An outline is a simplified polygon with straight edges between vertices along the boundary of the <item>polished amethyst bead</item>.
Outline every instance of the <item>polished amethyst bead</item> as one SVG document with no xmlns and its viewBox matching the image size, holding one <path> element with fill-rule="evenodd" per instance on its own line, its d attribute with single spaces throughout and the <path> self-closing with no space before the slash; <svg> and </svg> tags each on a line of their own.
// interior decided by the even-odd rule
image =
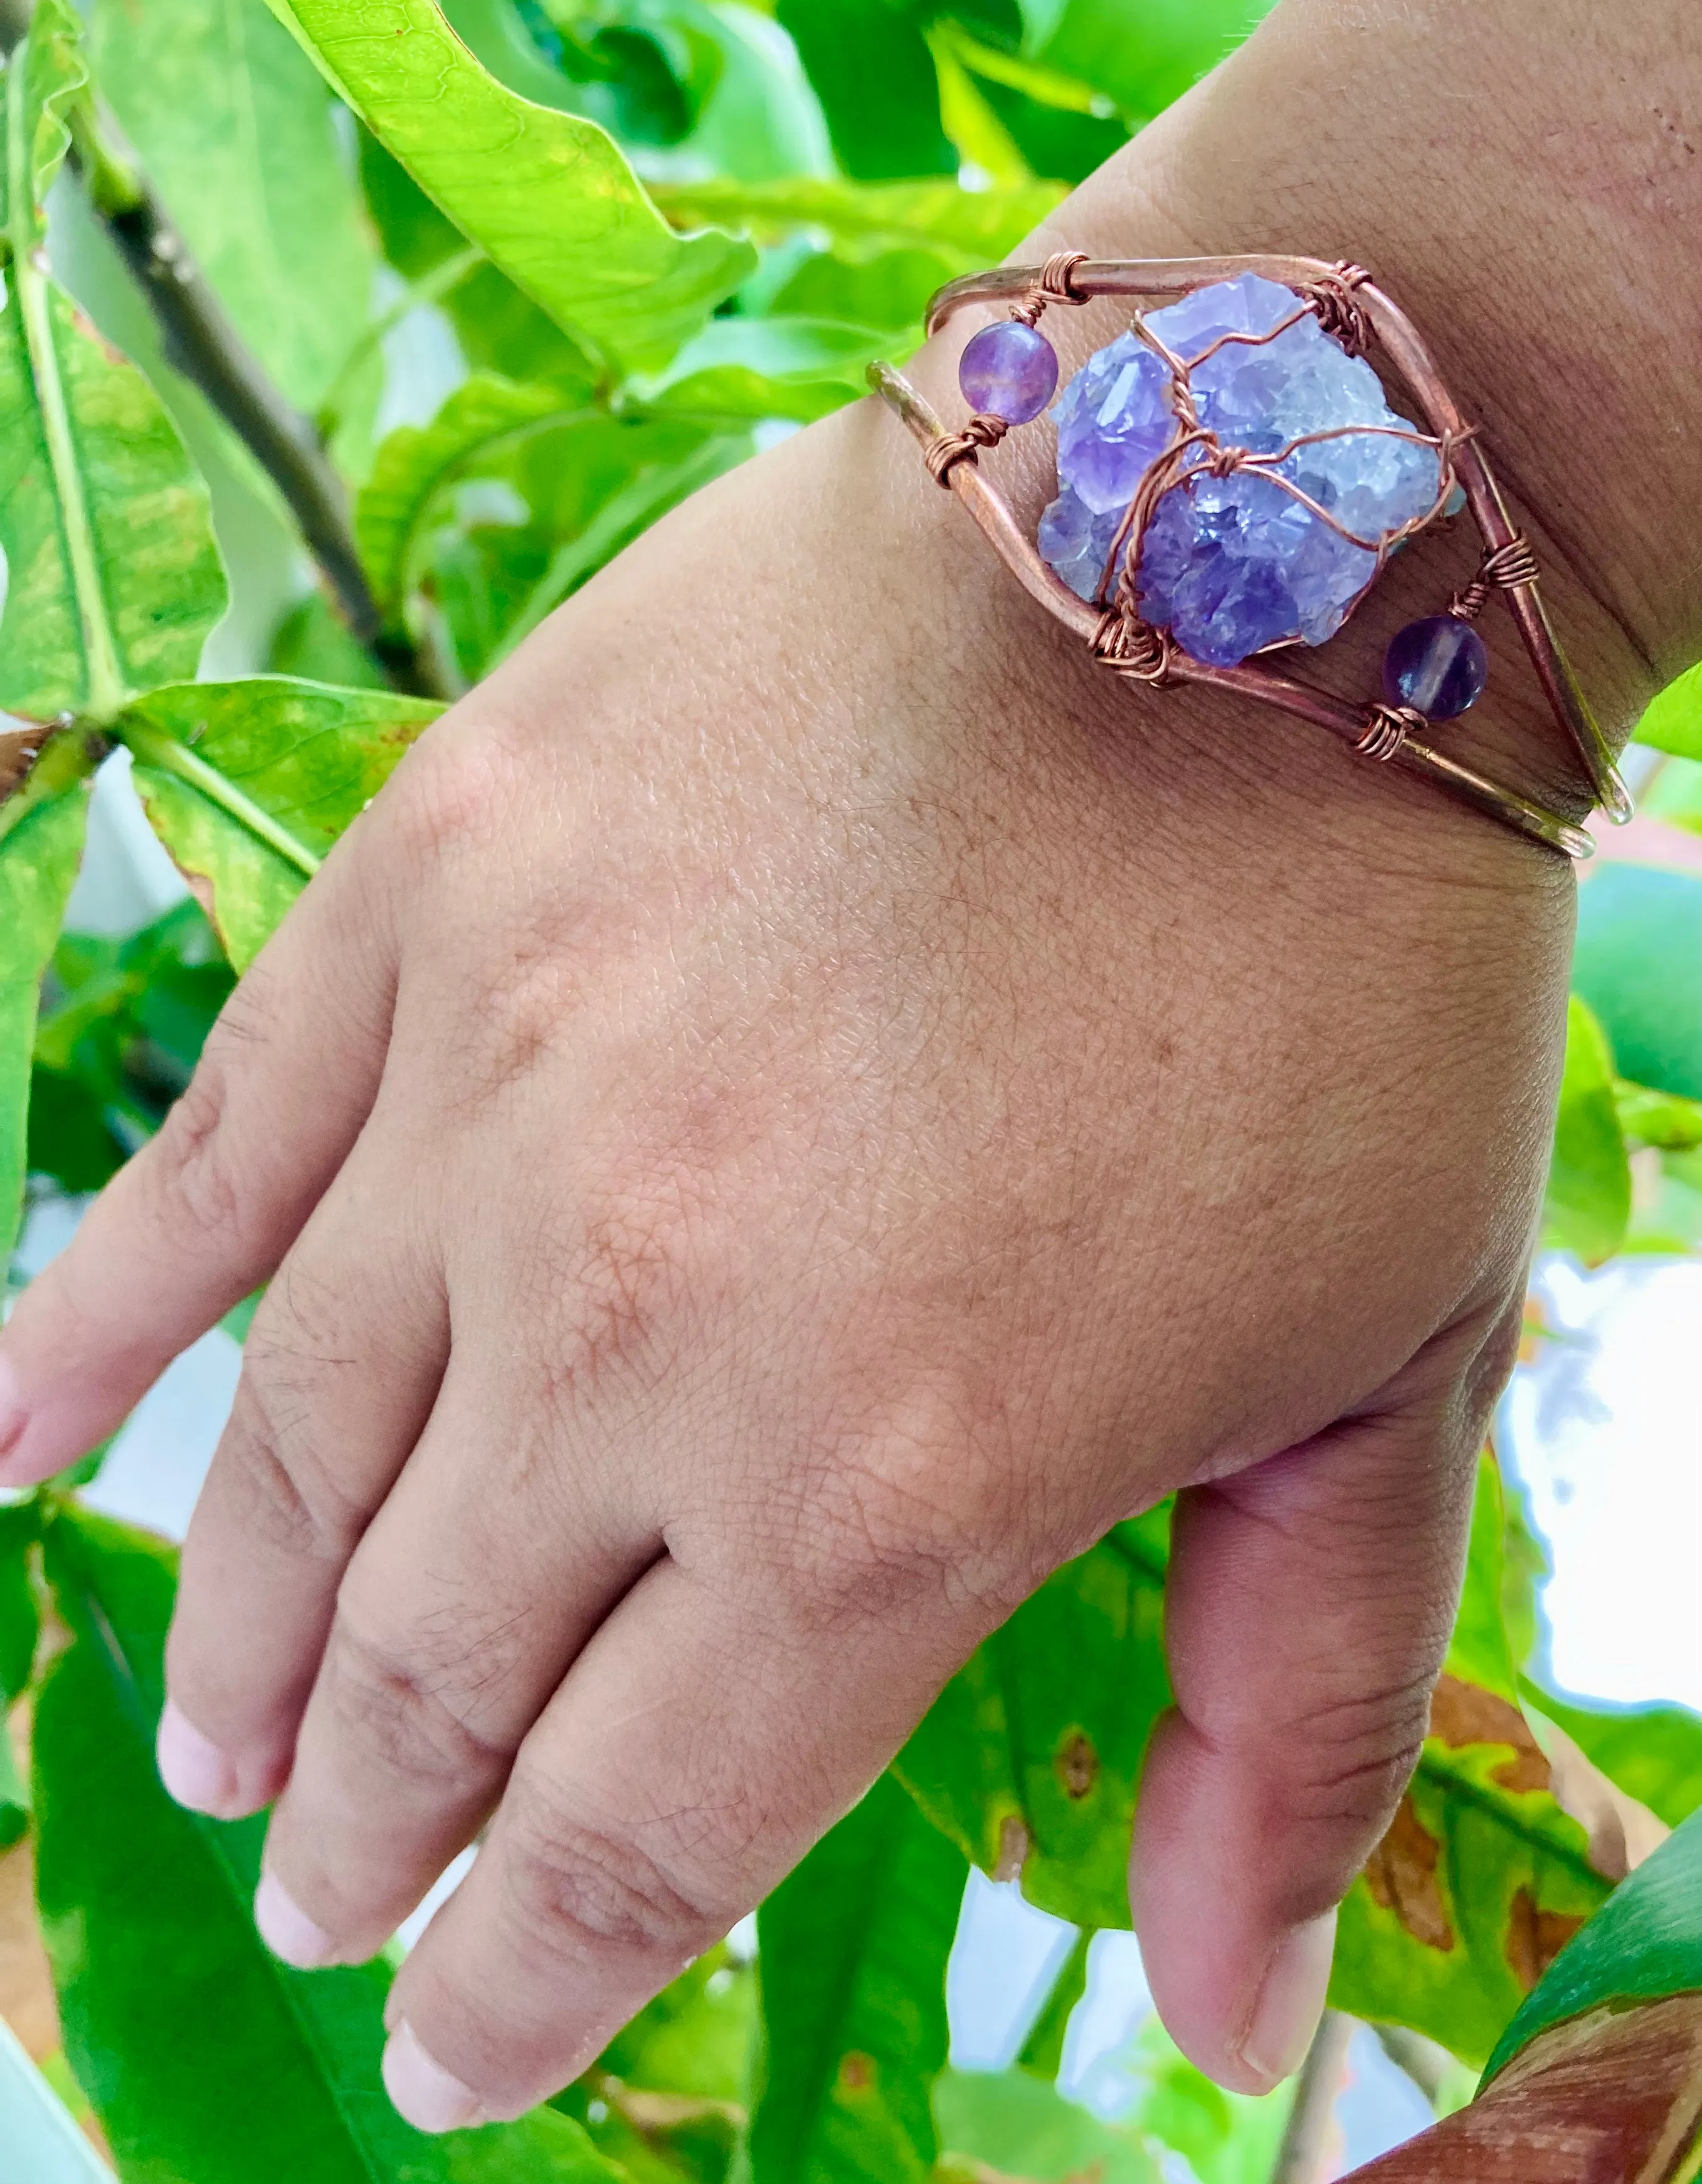
<svg viewBox="0 0 1702 2184">
<path fill-rule="evenodd" d="M 1020 320 L 1009 320 L 982 328 L 967 343 L 960 358 L 959 375 L 962 394 L 976 412 L 995 415 L 1013 426 L 1029 422 L 1043 411 L 1056 390 L 1059 371 L 1058 355 L 1045 336 Z"/>
<path fill-rule="evenodd" d="M 1416 620 L 1398 632 L 1388 645 L 1382 666 L 1385 693 L 1391 704 L 1410 706 L 1432 719 L 1451 719 L 1465 712 L 1480 699 L 1488 681 L 1488 653 L 1480 636 L 1469 622 L 1449 614 Z"/>
</svg>

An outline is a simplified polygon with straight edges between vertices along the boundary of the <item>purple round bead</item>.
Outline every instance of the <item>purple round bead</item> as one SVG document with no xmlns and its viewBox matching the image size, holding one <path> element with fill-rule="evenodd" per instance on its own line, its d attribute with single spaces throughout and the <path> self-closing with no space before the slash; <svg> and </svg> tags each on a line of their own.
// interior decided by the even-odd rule
<svg viewBox="0 0 1702 2184">
<path fill-rule="evenodd" d="M 1388 647 L 1382 666 L 1386 695 L 1392 704 L 1410 706 L 1432 719 L 1451 719 L 1465 712 L 1479 699 L 1486 686 L 1488 667 L 1487 650 L 1481 638 L 1469 622 L 1449 614 L 1417 620 L 1399 631 Z"/>
<path fill-rule="evenodd" d="M 959 376 L 962 394 L 976 412 L 996 415 L 1014 426 L 1031 421 L 1043 411 L 1056 390 L 1060 361 L 1048 339 L 1022 320 L 1010 320 L 988 326 L 973 336 L 961 354 Z"/>
</svg>

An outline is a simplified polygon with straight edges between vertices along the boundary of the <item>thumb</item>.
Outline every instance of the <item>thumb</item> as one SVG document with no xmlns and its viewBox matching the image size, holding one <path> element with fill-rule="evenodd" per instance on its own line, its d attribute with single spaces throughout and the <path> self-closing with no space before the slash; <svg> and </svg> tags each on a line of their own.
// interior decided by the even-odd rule
<svg viewBox="0 0 1702 2184">
<path fill-rule="evenodd" d="M 1176 1706 L 1155 1732 L 1141 1786 L 1132 1867 L 1132 1908 L 1155 2003 L 1171 2034 L 1196 2065 L 1233 2089 L 1262 2093 L 1300 2064 L 1322 2011 L 1333 1943 L 1335 1907 L 1388 1826 L 1419 1753 L 1460 1589 L 1477 1456 L 1491 1403 L 1513 1354 L 1504 1318 L 1486 1342 L 1482 1327 L 1438 1339 L 1378 1398 L 1379 1407 L 1233 1478 L 1182 1491 L 1176 1504 L 1166 1602 L 1166 1636 Z"/>
</svg>

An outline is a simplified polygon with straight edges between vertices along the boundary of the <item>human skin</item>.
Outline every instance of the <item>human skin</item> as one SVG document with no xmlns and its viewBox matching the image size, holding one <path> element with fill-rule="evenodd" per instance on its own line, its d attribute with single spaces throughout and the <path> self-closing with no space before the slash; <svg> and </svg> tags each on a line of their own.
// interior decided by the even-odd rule
<svg viewBox="0 0 1702 2184">
<path fill-rule="evenodd" d="M 276 1799 L 259 1913 L 273 1946 L 302 1964 L 367 1956 L 487 1821 L 481 1858 L 397 1977 L 387 2076 L 398 2106 L 427 2129 L 515 2114 L 573 2075 L 643 1999 L 760 1898 L 871 1780 L 952 1671 L 1046 1573 L 1126 1516 L 1179 1488 L 1167 1630 L 1176 1698 L 1145 1769 L 1132 1903 L 1155 1998 L 1183 2049 L 1226 2084 L 1261 2091 L 1299 2063 L 1321 2004 L 1334 1904 L 1387 1823 L 1418 1749 L 1456 1592 L 1474 1452 L 1513 1351 L 1559 1067 L 1574 881 L 1564 861 L 1291 722 L 1194 692 L 1131 693 L 1015 588 L 887 414 L 859 404 L 700 493 L 620 558 L 420 741 L 239 987 L 167 1128 L 113 1184 L 0 1337 L 0 1483 L 47 1478 L 112 1428 L 175 1352 L 268 1276 L 235 1406 L 186 1546 L 161 1763 L 184 1802 L 227 1815 Z M 1290 250 L 1366 262 L 1417 320 L 1514 490 L 1575 660 L 1616 737 L 1655 686 L 1702 651 L 1696 555 L 1702 39 L 1683 1 L 1610 9 L 1574 0 L 1285 0 L 1246 48 L 1081 190 L 1023 255 Z M 1574 809 L 1581 784 L 1493 609 L 1492 692 L 1447 744 Z M 1471 557 L 1458 533 L 1420 541 L 1315 670 L 1366 692 L 1388 632 L 1444 599 Z M 989 459 L 1032 515 L 1044 482 L 1028 434 Z M 1105 306 L 1048 319 L 1071 365 L 1118 326 Z M 947 404 L 951 346 L 916 367 Z"/>
</svg>

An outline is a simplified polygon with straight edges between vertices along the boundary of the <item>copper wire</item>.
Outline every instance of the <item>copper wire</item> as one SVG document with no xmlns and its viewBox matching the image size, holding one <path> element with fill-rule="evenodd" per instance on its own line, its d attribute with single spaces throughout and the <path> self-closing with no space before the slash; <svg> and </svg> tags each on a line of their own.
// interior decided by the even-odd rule
<svg viewBox="0 0 1702 2184">
<path fill-rule="evenodd" d="M 1080 304 L 1090 299 L 1076 292 L 1071 279 L 1076 268 L 1088 262 L 1087 253 L 1071 250 L 1054 253 L 1047 259 L 1024 298 L 1011 309 L 1010 317 L 1034 327 L 1049 304 Z"/>
<path fill-rule="evenodd" d="M 1094 658 L 1117 674 L 1160 687 L 1170 679 L 1176 648 L 1170 634 L 1143 621 L 1121 603 L 1104 611 L 1089 643 Z"/>
<path fill-rule="evenodd" d="M 1354 291 L 1370 281 L 1371 276 L 1364 267 L 1343 260 L 1299 289 L 1322 327 L 1354 356 L 1363 356 L 1371 345 L 1371 332 L 1367 316 L 1355 298 Z"/>
<path fill-rule="evenodd" d="M 1140 617 L 1135 582 L 1141 533 L 1160 495 L 1201 472 L 1271 468 L 1283 458 L 1221 448 L 1201 426 L 1186 379 L 1188 369 L 1153 336 L 1137 310 L 1132 327 L 1166 363 L 1176 394 L 1177 434 L 1137 487 L 1094 602 L 1082 601 L 1051 569 L 974 458 L 1004 437 L 1004 421 L 978 416 L 952 434 L 902 374 L 883 363 L 870 366 L 869 379 L 922 445 L 930 471 L 959 497 L 1026 590 L 1088 644 L 1093 657 L 1132 680 L 1199 684 L 1263 703 L 1335 733 L 1360 754 L 1421 778 L 1530 838 L 1580 859 L 1593 854 L 1591 838 L 1572 822 L 1432 746 L 1425 717 L 1410 707 L 1354 705 L 1259 658 L 1221 668 L 1196 660 Z M 1282 326 L 1310 310 L 1343 346 L 1360 351 L 1374 342 L 1411 394 L 1431 431 L 1402 435 L 1436 448 L 1443 489 L 1432 510 L 1376 543 L 1372 583 L 1395 544 L 1437 519 L 1457 483 L 1484 538 L 1483 560 L 1454 604 L 1471 620 L 1494 589 L 1503 592 L 1545 695 L 1586 772 L 1594 800 L 1616 822 L 1632 811 L 1610 748 L 1556 636 L 1542 598 L 1536 557 L 1512 522 L 1474 426 L 1463 417 L 1415 326 L 1360 266 L 1298 257 L 1257 256 L 1119 261 L 1059 252 L 1042 267 L 1004 266 L 951 281 L 930 303 L 926 328 L 937 333 L 959 309 L 1002 304 L 1032 324 L 1050 301 L 1082 303 L 1105 297 L 1175 298 L 1250 271 L 1295 291 L 1302 306 Z M 1310 508 L 1315 505 L 1292 481 L 1280 481 Z M 1339 532 L 1327 510 L 1315 513 Z"/>
<path fill-rule="evenodd" d="M 1485 554 L 1474 577 L 1451 599 L 1447 612 L 1456 618 L 1469 621 L 1476 619 L 1493 588 L 1511 589 L 1537 583 L 1541 574 L 1534 554 L 1523 535 L 1519 533 L 1502 546 Z"/>
<path fill-rule="evenodd" d="M 1409 736 L 1429 725 L 1425 716 L 1415 709 L 1376 702 L 1366 710 L 1364 731 L 1353 746 L 1359 754 L 1378 762 L 1388 762 L 1400 753 Z"/>
<path fill-rule="evenodd" d="M 958 433 L 940 434 L 924 453 L 926 466 L 937 484 L 948 488 L 952 468 L 959 461 L 975 462 L 981 449 L 996 447 L 1011 429 L 1008 421 L 993 412 L 975 414 Z"/>
</svg>

